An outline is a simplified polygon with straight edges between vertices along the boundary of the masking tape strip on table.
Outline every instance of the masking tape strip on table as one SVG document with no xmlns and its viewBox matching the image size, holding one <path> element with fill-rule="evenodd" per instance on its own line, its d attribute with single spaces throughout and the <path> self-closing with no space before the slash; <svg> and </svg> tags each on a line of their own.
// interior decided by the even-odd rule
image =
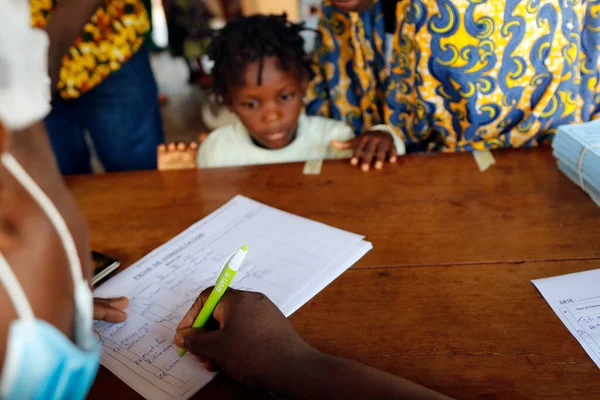
<svg viewBox="0 0 600 400">
<path fill-rule="evenodd" d="M 323 160 L 310 160 L 305 162 L 303 173 L 305 175 L 318 175 L 321 173 L 322 163 L 323 165 Z"/>
<path fill-rule="evenodd" d="M 473 156 L 479 168 L 480 172 L 483 172 L 496 163 L 495 159 L 492 154 L 488 149 L 483 151 L 473 151 Z"/>
</svg>

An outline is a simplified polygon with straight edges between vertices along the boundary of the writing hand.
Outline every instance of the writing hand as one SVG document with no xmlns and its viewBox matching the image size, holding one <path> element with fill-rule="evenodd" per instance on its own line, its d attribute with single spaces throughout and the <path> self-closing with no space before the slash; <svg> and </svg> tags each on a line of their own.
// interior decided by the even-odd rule
<svg viewBox="0 0 600 400">
<path fill-rule="evenodd" d="M 275 386 L 278 376 L 298 359 L 316 353 L 297 333 L 291 324 L 276 306 L 263 294 L 228 289 L 213 313 L 213 317 L 219 323 L 219 329 L 214 331 L 190 328 L 213 288 L 208 288 L 200 295 L 177 328 L 175 344 L 193 354 L 210 370 L 220 368 L 233 379 L 255 389 L 269 389 Z"/>
</svg>

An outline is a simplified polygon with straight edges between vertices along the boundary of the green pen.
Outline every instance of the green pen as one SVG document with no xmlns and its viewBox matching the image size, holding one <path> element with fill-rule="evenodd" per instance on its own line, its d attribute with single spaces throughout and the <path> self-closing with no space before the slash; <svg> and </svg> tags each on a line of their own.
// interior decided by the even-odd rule
<svg viewBox="0 0 600 400">
<path fill-rule="evenodd" d="M 247 245 L 244 245 L 230 257 L 224 266 L 222 271 L 217 279 L 215 286 L 192 326 L 194 328 L 203 328 L 212 315 L 220 300 L 229 286 L 244 260 L 247 254 Z M 184 348 L 180 353 L 180 357 L 182 357 L 186 354 L 186 350 Z"/>
</svg>

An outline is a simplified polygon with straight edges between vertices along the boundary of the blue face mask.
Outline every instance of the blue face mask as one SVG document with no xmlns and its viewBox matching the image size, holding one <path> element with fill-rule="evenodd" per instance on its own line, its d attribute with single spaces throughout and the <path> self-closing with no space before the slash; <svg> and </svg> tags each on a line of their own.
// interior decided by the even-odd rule
<svg viewBox="0 0 600 400">
<path fill-rule="evenodd" d="M 92 330 L 93 316 L 93 298 L 87 282 L 82 276 L 81 265 L 73 239 L 63 219 L 51 201 L 10 154 L 5 153 L 0 155 L 0 160 L 6 168 L 23 186 L 37 202 L 47 215 L 56 229 L 66 251 L 74 281 L 75 344 L 55 327 L 47 322 L 36 318 L 21 286 L 5 258 L 0 253 L 0 279 L 16 310 L 19 319 L 12 322 L 9 328 L 5 360 L 0 381 L 0 398 L 8 400 L 37 399 L 83 399 L 87 394 L 97 373 L 101 349 L 101 345 Z"/>
</svg>

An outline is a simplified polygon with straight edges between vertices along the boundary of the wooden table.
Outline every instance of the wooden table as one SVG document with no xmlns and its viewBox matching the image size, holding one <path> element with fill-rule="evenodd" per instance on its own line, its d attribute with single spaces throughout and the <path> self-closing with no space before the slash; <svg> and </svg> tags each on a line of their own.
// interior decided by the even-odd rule
<svg viewBox="0 0 600 400">
<path fill-rule="evenodd" d="M 353 169 L 343 162 L 327 162 L 320 176 L 303 176 L 301 164 L 201 171 L 143 172 L 68 178 L 68 182 L 90 224 L 92 247 L 120 258 L 125 267 L 240 193 L 275 207 L 334 226 L 366 235 L 375 247 L 368 255 L 290 318 L 302 336 L 322 351 L 357 360 L 405 377 L 455 397 L 467 399 L 490 398 L 508 399 L 525 398 L 600 398 L 600 372 L 529 281 L 533 279 L 600 268 L 600 208 L 558 171 L 549 149 L 496 152 L 497 165 L 480 174 L 470 154 L 411 156 L 403 158 L 399 165 L 366 174 Z M 250 393 L 222 374 L 196 396 L 200 398 L 264 398 L 263 393 Z M 102 368 L 90 398 L 135 397 L 135 392 Z"/>
</svg>

